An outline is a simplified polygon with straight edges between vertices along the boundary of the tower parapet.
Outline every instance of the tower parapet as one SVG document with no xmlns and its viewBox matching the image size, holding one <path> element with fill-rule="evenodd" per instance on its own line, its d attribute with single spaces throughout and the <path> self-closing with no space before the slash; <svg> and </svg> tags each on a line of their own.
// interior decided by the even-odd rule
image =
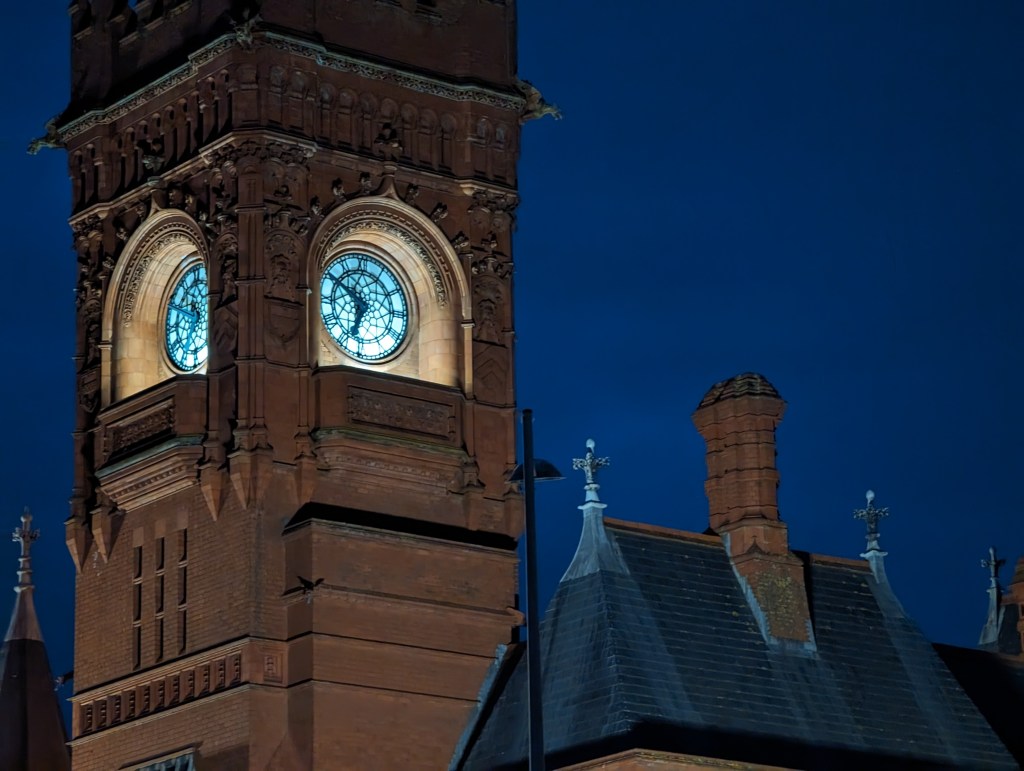
<svg viewBox="0 0 1024 771">
<path fill-rule="evenodd" d="M 515 5 L 513 0 L 256 0 L 140 0 L 132 5 L 126 0 L 73 0 L 69 8 L 72 31 L 72 102 L 65 117 L 72 119 L 93 108 L 126 95 L 188 62 L 200 48 L 225 35 L 233 35 L 245 43 L 258 25 L 322 47 L 328 51 L 348 54 L 467 83 L 486 84 L 511 91 L 515 84 Z"/>
</svg>

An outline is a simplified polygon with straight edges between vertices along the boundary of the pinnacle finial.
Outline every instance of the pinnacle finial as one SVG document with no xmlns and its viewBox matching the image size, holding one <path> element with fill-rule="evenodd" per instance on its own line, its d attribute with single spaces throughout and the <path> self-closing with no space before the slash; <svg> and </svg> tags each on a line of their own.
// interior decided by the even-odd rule
<svg viewBox="0 0 1024 771">
<path fill-rule="evenodd" d="M 980 561 L 982 568 L 987 568 L 990 572 L 990 588 L 998 588 L 998 581 L 1000 568 L 1007 562 L 1004 558 L 998 558 L 996 547 L 992 546 L 988 551 L 989 555 L 988 559 L 983 559 Z"/>
<path fill-rule="evenodd" d="M 12 541 L 19 543 L 21 547 L 21 553 L 19 559 L 18 575 L 19 579 L 18 588 L 31 587 L 31 573 L 30 552 L 32 544 L 39 538 L 40 532 L 31 528 L 32 516 L 30 510 L 26 506 L 21 517 L 21 527 L 14 530 L 12 534 Z"/>
<path fill-rule="evenodd" d="M 19 639 L 42 640 L 32 598 L 33 590 L 30 554 L 31 546 L 39 537 L 39 531 L 31 529 L 32 515 L 26 506 L 21 517 L 21 526 L 12 532 L 12 541 L 21 544 L 18 567 L 18 582 L 14 589 L 17 598 L 5 641 Z"/>
<path fill-rule="evenodd" d="M 878 525 L 882 518 L 889 516 L 888 507 L 878 508 L 874 507 L 875 492 L 869 489 L 865 494 L 866 502 L 866 508 L 854 510 L 854 518 L 862 520 L 866 523 L 867 532 L 866 536 L 867 544 L 867 554 L 877 554 L 884 555 L 878 543 L 879 536 Z"/>
<path fill-rule="evenodd" d="M 594 451 L 597 443 L 591 438 L 586 441 L 587 452 L 584 458 L 573 458 L 573 470 L 583 470 L 586 480 L 586 485 L 588 489 L 592 486 L 597 487 L 596 479 L 596 475 L 599 469 L 609 466 L 611 461 L 607 457 L 601 458 L 596 457 Z"/>
</svg>

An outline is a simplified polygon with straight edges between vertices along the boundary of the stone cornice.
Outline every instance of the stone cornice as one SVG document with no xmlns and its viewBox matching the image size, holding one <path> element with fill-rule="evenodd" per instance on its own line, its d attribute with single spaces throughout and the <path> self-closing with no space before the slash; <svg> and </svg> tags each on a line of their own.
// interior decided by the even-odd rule
<svg viewBox="0 0 1024 771">
<path fill-rule="evenodd" d="M 330 51 L 321 45 L 275 32 L 263 32 L 259 37 L 260 45 L 272 47 L 281 51 L 308 59 L 321 66 L 338 71 L 354 73 L 370 80 L 390 82 L 415 92 L 429 94 L 458 102 L 471 102 L 520 113 L 527 103 L 523 97 L 476 85 L 461 84 L 373 62 L 353 56 Z M 108 108 L 91 110 L 58 128 L 61 141 L 65 143 L 96 125 L 109 123 L 122 117 L 138 107 L 149 104 L 156 98 L 197 75 L 201 67 L 218 56 L 241 45 L 234 33 L 221 36 L 190 55 L 188 61 L 159 79 L 119 100 Z"/>
</svg>

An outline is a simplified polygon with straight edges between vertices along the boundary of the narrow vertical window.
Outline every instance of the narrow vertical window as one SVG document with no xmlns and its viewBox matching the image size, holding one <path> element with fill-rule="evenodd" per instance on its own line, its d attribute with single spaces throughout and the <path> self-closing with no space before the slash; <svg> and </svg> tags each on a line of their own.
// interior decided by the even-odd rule
<svg viewBox="0 0 1024 771">
<path fill-rule="evenodd" d="M 187 529 L 181 529 L 179 536 L 178 585 L 178 654 L 184 654 L 187 648 L 187 613 L 188 591 L 188 534 Z"/>
<path fill-rule="evenodd" d="M 165 595 L 165 539 L 161 537 L 156 540 L 155 559 L 156 573 L 154 583 L 155 630 L 154 649 L 155 661 L 160 662 L 164 659 L 165 645 L 164 634 L 165 630 L 164 623 Z"/>
<path fill-rule="evenodd" d="M 133 668 L 138 670 L 141 666 L 141 649 L 142 645 L 141 634 L 141 625 L 135 625 L 133 628 Z"/>
<path fill-rule="evenodd" d="M 178 615 L 179 653 L 184 653 L 187 648 L 187 609 L 180 609 Z"/>
<path fill-rule="evenodd" d="M 141 546 L 136 546 L 133 551 L 133 574 L 132 583 L 133 605 L 132 628 L 131 632 L 132 638 L 132 669 L 140 669 L 142 661 L 142 616 L 143 594 L 142 578 L 143 574 L 143 550 Z"/>
<path fill-rule="evenodd" d="M 155 660 L 158 662 L 162 661 L 164 657 L 164 620 L 162 617 L 157 619 L 156 625 L 155 646 Z"/>
</svg>

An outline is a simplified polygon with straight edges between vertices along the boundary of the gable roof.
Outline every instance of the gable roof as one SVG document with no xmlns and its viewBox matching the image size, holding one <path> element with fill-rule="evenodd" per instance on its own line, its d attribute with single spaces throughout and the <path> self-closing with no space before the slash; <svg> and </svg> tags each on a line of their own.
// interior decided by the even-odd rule
<svg viewBox="0 0 1024 771">
<path fill-rule="evenodd" d="M 589 559 L 594 570 L 569 570 L 558 588 L 542 624 L 545 742 L 552 768 L 639 747 L 754 763 L 809 768 L 1017 768 L 1014 760 L 892 594 L 883 577 L 877 580 L 865 563 L 803 556 L 818 650 L 800 652 L 766 643 L 719 539 L 604 520 L 607 548 L 614 550 L 618 562 L 578 552 L 576 559 Z M 474 734 L 452 766 L 466 771 L 523 768 L 527 752 L 528 728 L 525 657 L 519 657 L 503 680 L 500 692 L 487 694 Z"/>
</svg>

